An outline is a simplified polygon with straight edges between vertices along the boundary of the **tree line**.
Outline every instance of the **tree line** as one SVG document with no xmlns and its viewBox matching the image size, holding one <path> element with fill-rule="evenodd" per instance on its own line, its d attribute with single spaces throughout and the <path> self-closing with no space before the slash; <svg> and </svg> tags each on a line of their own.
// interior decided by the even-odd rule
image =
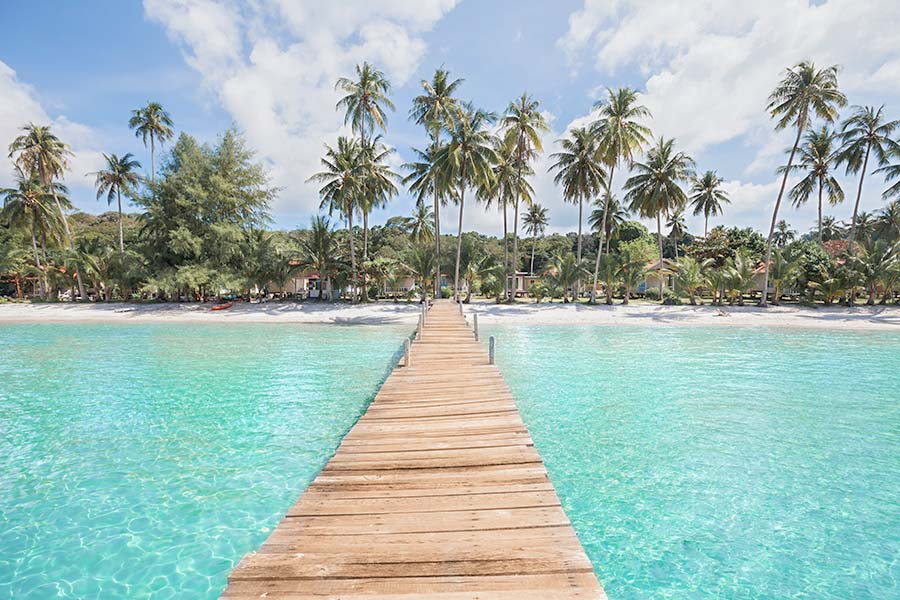
<svg viewBox="0 0 900 600">
<path fill-rule="evenodd" d="M 413 158 L 397 174 L 388 164 L 395 150 L 386 143 L 392 86 L 383 73 L 366 62 L 334 86 L 342 94 L 335 108 L 353 133 L 325 146 L 320 169 L 307 180 L 317 185 L 322 204 L 307 230 L 270 231 L 269 207 L 278 193 L 237 130 L 225 131 L 215 145 L 201 144 L 184 132 L 175 139 L 173 119 L 154 101 L 132 112 L 128 125 L 150 151 L 151 167 L 146 178 L 132 153 L 104 155 L 105 167 L 94 174 L 98 198 L 116 205 L 116 212 L 96 217 L 73 211 L 64 181 L 72 151 L 47 126 L 28 124 L 9 146 L 16 185 L 1 191 L 5 204 L 0 216 L 0 271 L 13 281 L 20 297 L 26 281 L 34 282 L 38 297 L 88 298 L 85 282 L 96 298 L 204 299 L 228 289 L 241 294 L 264 293 L 271 282 L 281 285 L 301 270 L 318 272 L 334 296 L 362 302 L 393 290 L 402 276 L 413 276 L 420 294 L 449 295 L 480 293 L 498 300 L 514 301 L 518 271 L 543 276 L 528 288 L 532 296 L 597 302 L 599 293 L 610 304 L 617 295 L 626 303 L 652 270 L 656 287 L 649 295 L 662 301 L 696 300 L 702 293 L 716 302 L 742 302 L 754 286 L 765 290 L 758 303 L 777 302 L 784 292 L 830 303 L 866 295 L 869 302 L 892 299 L 897 276 L 900 208 L 894 200 L 875 216 L 858 210 L 867 173 L 882 175 L 888 184 L 882 195 L 888 201 L 900 193 L 900 146 L 894 136 L 900 122 L 886 118 L 883 107 L 854 107 L 842 121 L 838 111 L 848 103 L 838 86 L 838 68 L 803 62 L 787 70 L 769 98 L 768 108 L 777 129 L 795 129 L 766 238 L 751 230 L 708 226 L 732 201 L 715 170 L 702 170 L 673 140 L 652 134 L 652 115 L 632 88 L 609 89 L 592 108 L 590 123 L 568 130 L 551 156 L 550 170 L 564 200 L 579 207 L 576 233 L 547 236 L 548 210 L 536 201 L 531 181 L 549 127 L 538 101 L 525 92 L 497 114 L 458 97 L 464 81 L 439 68 L 413 99 L 408 117 L 425 130 L 427 145 L 411 149 Z M 502 213 L 503 235 L 498 239 L 462 230 L 467 201 Z M 785 195 L 795 207 L 814 199 L 819 209 L 815 229 L 800 239 L 779 216 Z M 370 226 L 370 214 L 387 206 L 403 186 L 417 200 L 412 215 L 390 217 L 384 226 Z M 858 176 L 852 212 L 845 227 L 823 212 L 846 199 L 836 171 Z M 441 232 L 440 213 L 448 204 L 456 207 L 456 236 Z M 685 225 L 685 210 L 704 218 L 704 235 L 691 235 Z M 123 213 L 122 197 L 142 209 L 137 215 Z M 157 152 L 174 139 L 174 143 L 157 166 Z M 452 283 L 442 290 L 442 273 L 453 272 Z M 634 216 L 656 223 L 653 235 Z M 617 172 L 626 179 L 620 189 L 613 183 Z M 520 244 L 523 232 L 529 239 L 524 254 Z"/>
</svg>

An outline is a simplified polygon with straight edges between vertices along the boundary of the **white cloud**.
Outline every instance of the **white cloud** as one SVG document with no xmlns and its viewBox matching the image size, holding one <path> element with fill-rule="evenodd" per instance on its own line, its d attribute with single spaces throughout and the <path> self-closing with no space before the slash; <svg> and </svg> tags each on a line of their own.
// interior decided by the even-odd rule
<svg viewBox="0 0 900 600">
<path fill-rule="evenodd" d="M 0 142 L 4 158 L 8 153 L 7 146 L 13 139 L 21 134 L 21 128 L 29 123 L 50 125 L 55 134 L 70 146 L 74 153 L 65 182 L 71 186 L 89 189 L 93 184 L 93 180 L 84 174 L 98 170 L 103 163 L 102 153 L 97 149 L 99 140 L 97 133 L 89 127 L 69 120 L 63 115 L 52 118 L 37 99 L 35 90 L 25 83 L 19 80 L 14 70 L 0 60 Z M 6 162 L 0 172 L 0 186 L 11 185 L 14 173 L 12 163 Z"/>
<path fill-rule="evenodd" d="M 817 5 L 805 0 L 761 0 L 751 3 L 720 2 L 712 0 L 688 0 L 677 2 L 650 0 L 637 2 L 586 0 L 584 7 L 570 17 L 568 32 L 557 42 L 576 66 L 586 52 L 600 71 L 613 72 L 626 67 L 638 67 L 646 79 L 646 103 L 653 113 L 653 130 L 668 137 L 676 137 L 683 147 L 693 152 L 761 130 L 771 132 L 772 125 L 765 112 L 766 98 L 785 68 L 807 58 L 821 65 L 839 64 L 844 67 L 839 81 L 852 102 L 860 102 L 874 92 L 896 99 L 900 94 L 900 39 L 895 32 L 900 19 L 900 3 L 890 0 L 833 0 Z"/>
<path fill-rule="evenodd" d="M 303 182 L 318 169 L 324 143 L 333 144 L 337 135 L 346 130 L 334 107 L 339 97 L 333 86 L 339 76 L 351 76 L 355 65 L 366 60 L 380 67 L 397 88 L 410 79 L 427 50 L 421 36 L 455 5 L 456 0 L 434 0 L 412 3 L 401 0 L 296 3 L 288 0 L 262 1 L 244 5 L 214 3 L 209 0 L 144 0 L 147 17 L 162 24 L 170 36 L 182 46 L 187 62 L 201 74 L 205 84 L 246 135 L 249 142 L 271 166 L 274 183 L 284 189 L 273 209 L 284 225 L 298 224 L 319 205 L 316 187 Z"/>
</svg>

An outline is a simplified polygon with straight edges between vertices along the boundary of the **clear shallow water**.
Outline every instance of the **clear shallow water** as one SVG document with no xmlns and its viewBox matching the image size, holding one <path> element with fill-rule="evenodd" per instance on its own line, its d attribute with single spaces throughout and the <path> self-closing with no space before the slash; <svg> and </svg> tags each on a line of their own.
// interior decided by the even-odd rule
<svg viewBox="0 0 900 600">
<path fill-rule="evenodd" d="M 0 598 L 216 598 L 224 587 L 228 572 L 244 554 L 257 548 L 303 488 L 312 480 L 373 396 L 409 328 L 355 326 L 116 324 L 104 325 L 42 324 L 38 325 L 0 325 Z"/>
<path fill-rule="evenodd" d="M 854 600 L 900 598 L 900 335 L 717 328 L 562 327 L 482 327 L 498 337 L 497 358 L 564 505 L 611 600 L 659 598 L 779 599 L 793 598 Z"/>
</svg>

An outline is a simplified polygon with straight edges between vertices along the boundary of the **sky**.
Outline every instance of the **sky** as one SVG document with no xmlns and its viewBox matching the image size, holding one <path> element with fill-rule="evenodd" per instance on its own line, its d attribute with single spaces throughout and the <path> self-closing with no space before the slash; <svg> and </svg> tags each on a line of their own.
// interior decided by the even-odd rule
<svg viewBox="0 0 900 600">
<path fill-rule="evenodd" d="M 548 170 L 557 141 L 572 126 L 590 122 L 592 107 L 608 87 L 633 86 L 653 115 L 646 123 L 656 135 L 675 138 L 677 146 L 694 157 L 699 171 L 716 170 L 733 200 L 725 215 L 710 222 L 767 229 L 780 182 L 775 173 L 792 141 L 791 132 L 776 132 L 766 111 L 767 97 L 787 68 L 803 60 L 841 67 L 839 82 L 851 105 L 884 105 L 889 118 L 900 118 L 900 3 L 895 0 L 760 0 L 740 3 L 710 0 L 557 0 L 553 2 L 532 0 L 256 0 L 241 2 L 202 0 L 84 1 L 0 2 L 0 22 L 6 24 L 0 40 L 0 144 L 7 145 L 26 122 L 49 124 L 75 153 L 67 180 L 75 207 L 96 214 L 107 207 L 95 198 L 91 173 L 102 167 L 103 153 L 132 153 L 149 169 L 150 153 L 126 126 L 131 110 L 153 100 L 169 111 L 177 128 L 211 144 L 229 126 L 240 128 L 281 191 L 271 210 L 275 228 L 305 227 L 318 208 L 317 186 L 305 180 L 318 169 L 324 145 L 349 132 L 335 108 L 337 77 L 353 75 L 355 65 L 369 60 L 391 80 L 396 111 L 390 114 L 384 140 L 397 150 L 391 161 L 397 169 L 428 141 L 423 129 L 408 120 L 410 101 L 438 67 L 464 80 L 459 96 L 498 113 L 525 91 L 537 99 L 552 128 L 543 138 L 544 153 L 535 164 L 535 201 L 549 208 L 550 232 L 574 231 L 578 208 L 565 203 Z M 468 205 L 464 227 L 495 235 L 502 229 L 499 213 Z M 781 216 L 803 234 L 814 226 L 815 205 L 785 207 Z M 883 206 L 881 176 L 867 177 L 860 208 L 871 212 Z M 373 223 L 412 211 L 413 201 L 403 190 L 387 209 L 373 214 Z M 849 221 L 857 178 L 841 177 L 849 200 L 825 213 Z M 0 187 L 12 181 L 11 162 L 0 168 Z M 702 234 L 702 217 L 688 217 L 689 230 Z M 441 223 L 456 223 L 455 207 L 444 208 Z M 613 190 L 620 189 L 628 174 L 617 174 Z"/>
</svg>

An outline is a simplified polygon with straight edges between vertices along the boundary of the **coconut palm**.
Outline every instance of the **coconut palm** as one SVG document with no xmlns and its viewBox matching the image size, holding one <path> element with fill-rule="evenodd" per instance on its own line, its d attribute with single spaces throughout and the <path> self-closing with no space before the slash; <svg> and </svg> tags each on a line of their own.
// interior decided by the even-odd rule
<svg viewBox="0 0 900 600">
<path fill-rule="evenodd" d="M 468 261 L 465 271 L 465 277 L 467 284 L 467 294 L 465 302 L 471 302 L 471 298 L 476 280 L 481 282 L 483 291 L 487 284 L 493 283 L 498 303 L 500 300 L 500 289 L 499 281 L 505 277 L 506 271 L 505 266 L 500 264 L 492 254 L 486 253 L 475 259 Z"/>
<path fill-rule="evenodd" d="M 860 245 L 859 253 L 849 258 L 848 266 L 859 274 L 868 294 L 867 305 L 874 305 L 877 294 L 880 286 L 885 286 L 885 282 L 896 278 L 897 272 L 900 267 L 900 245 L 896 242 L 891 242 L 882 239 L 873 241 L 868 240 Z"/>
<path fill-rule="evenodd" d="M 529 206 L 531 202 L 531 195 L 522 194 L 527 184 L 525 178 L 534 172 L 529 165 L 543 151 L 541 138 L 541 134 L 551 130 L 543 114 L 539 110 L 541 104 L 524 92 L 516 101 L 510 103 L 501 122 L 504 132 L 504 137 L 513 144 L 516 167 L 516 183 L 513 187 L 512 201 L 513 211 L 513 246 L 511 272 L 511 278 L 515 282 L 515 274 L 518 270 L 518 219 L 520 202 L 524 201 Z M 509 301 L 515 297 L 515 290 L 510 290 Z"/>
<path fill-rule="evenodd" d="M 0 189 L 4 199 L 3 209 L 0 215 L 3 221 L 11 226 L 28 228 L 30 232 L 34 265 L 38 277 L 39 297 L 46 300 L 45 271 L 38 248 L 39 231 L 44 232 L 59 222 L 58 214 L 54 208 L 54 203 L 60 201 L 59 197 L 64 191 L 57 183 L 57 200 L 36 177 L 26 177 L 21 170 L 17 170 L 15 187 Z"/>
<path fill-rule="evenodd" d="M 433 277 L 435 257 L 433 249 L 430 245 L 415 244 L 411 244 L 406 254 L 403 264 L 413 277 L 420 285 L 420 292 L 422 301 L 426 301 L 430 278 Z"/>
<path fill-rule="evenodd" d="M 155 151 L 157 143 L 161 146 L 173 137 L 174 133 L 173 128 L 174 124 L 170 116 L 158 102 L 148 102 L 146 106 L 132 111 L 132 115 L 128 123 L 129 128 L 134 130 L 136 137 L 141 138 L 145 148 L 149 140 L 151 152 L 151 167 L 150 178 L 153 183 L 155 174 Z"/>
<path fill-rule="evenodd" d="M 332 278 L 336 275 L 340 268 L 340 262 L 338 256 L 337 241 L 335 233 L 328 218 L 321 216 L 314 216 L 311 221 L 311 226 L 307 238 L 301 243 L 302 257 L 301 268 L 318 273 L 320 282 L 324 283 L 320 291 L 318 299 L 321 302 L 330 291 Z"/>
<path fill-rule="evenodd" d="M 896 240 L 900 239 L 900 201 L 894 200 L 882 209 L 878 218 L 877 229 L 880 237 L 890 240 Z"/>
<path fill-rule="evenodd" d="M 616 196 L 613 195 L 608 198 L 597 198 L 596 205 L 601 207 L 593 210 L 588 219 L 588 223 L 592 231 L 596 232 L 600 236 L 600 229 L 605 221 L 606 229 L 602 236 L 605 241 L 606 248 L 605 249 L 606 253 L 610 253 L 610 244 L 611 240 L 617 238 L 619 230 L 628 218 L 629 213 Z M 603 213 L 608 212 L 608 217 Z"/>
<path fill-rule="evenodd" d="M 804 137 L 804 143 L 798 148 L 799 156 L 798 162 L 791 170 L 804 172 L 804 177 L 792 188 L 789 195 L 795 207 L 799 207 L 806 203 L 815 191 L 818 195 L 818 243 L 822 245 L 823 194 L 827 192 L 827 200 L 832 207 L 844 201 L 844 193 L 839 182 L 832 172 L 837 163 L 838 154 L 835 148 L 837 134 L 824 125 L 820 129 L 808 131 Z M 786 171 L 786 168 L 780 168 L 779 172 Z"/>
<path fill-rule="evenodd" d="M 600 260 L 599 273 L 599 279 L 603 282 L 605 298 L 605 302 L 608 306 L 613 304 L 613 293 L 620 279 L 621 257 L 607 252 Z"/>
<path fill-rule="evenodd" d="M 773 251 L 772 261 L 769 267 L 770 275 L 769 279 L 773 289 L 773 295 L 772 304 L 777 306 L 782 292 L 785 288 L 792 286 L 796 281 L 800 273 L 800 269 L 797 260 L 789 260 L 785 252 L 780 248 Z"/>
<path fill-rule="evenodd" d="M 790 228 L 790 225 L 784 220 L 780 220 L 776 226 L 773 239 L 773 244 L 778 248 L 783 248 L 796 239 L 797 235 L 797 231 Z"/>
<path fill-rule="evenodd" d="M 409 234 L 412 241 L 421 245 L 432 242 L 434 235 L 434 222 L 431 208 L 423 202 L 417 202 L 408 223 Z"/>
<path fill-rule="evenodd" d="M 629 251 L 623 251 L 620 256 L 620 262 L 618 275 L 624 288 L 624 296 L 622 304 L 628 305 L 632 290 L 639 286 L 645 277 L 646 269 L 646 261 L 643 257 Z"/>
<path fill-rule="evenodd" d="M 838 157 L 839 162 L 846 165 L 847 174 L 860 173 L 857 195 L 854 205 L 850 227 L 848 252 L 853 253 L 853 242 L 856 236 L 857 226 L 857 216 L 865 177 L 871 155 L 880 167 L 887 165 L 889 156 L 900 152 L 900 144 L 890 137 L 900 125 L 900 120 L 886 120 L 882 106 L 877 108 L 870 106 L 854 108 L 853 114 L 842 123 L 840 136 L 842 144 Z"/>
<path fill-rule="evenodd" d="M 134 159 L 130 152 L 120 158 L 116 154 L 103 155 L 107 164 L 106 169 L 90 174 L 96 177 L 95 183 L 97 200 L 106 194 L 108 205 L 112 205 L 114 198 L 117 202 L 119 245 L 119 252 L 120 258 L 124 258 L 123 216 L 121 199 L 123 191 L 127 197 L 133 196 L 141 178 L 137 171 L 141 166 L 139 162 Z"/>
<path fill-rule="evenodd" d="M 696 297 L 700 290 L 706 282 L 705 271 L 712 261 L 708 259 L 701 261 L 689 256 L 684 256 L 677 260 L 675 267 L 675 284 L 678 289 L 688 294 L 690 305 L 696 305 Z"/>
<path fill-rule="evenodd" d="M 523 222 L 526 231 L 532 238 L 532 244 L 529 274 L 534 275 L 534 263 L 536 242 L 538 237 L 543 235 L 549 222 L 547 214 L 547 208 L 537 203 L 532 203 L 529 208 L 524 217 Z"/>
<path fill-rule="evenodd" d="M 564 303 L 569 303 L 569 290 L 574 288 L 577 282 L 587 271 L 584 261 L 580 261 L 570 253 L 566 253 L 562 255 L 558 255 L 552 259 L 551 263 L 544 276 L 548 284 L 552 287 L 557 287 L 563 290 L 563 297 Z M 572 302 L 576 299 L 573 291 Z"/>
<path fill-rule="evenodd" d="M 693 209 L 693 215 L 697 216 L 701 214 L 704 216 L 704 237 L 708 236 L 708 225 L 709 217 L 722 214 L 724 204 L 730 204 L 730 199 L 727 192 L 722 187 L 723 179 L 719 177 L 715 171 L 708 170 L 701 177 L 693 179 L 691 189 L 690 203 Z"/>
<path fill-rule="evenodd" d="M 64 229 L 66 246 L 72 251 L 73 243 L 67 217 L 53 180 L 64 178 L 72 153 L 68 146 L 52 133 L 49 126 L 41 126 L 31 123 L 21 129 L 24 133 L 13 140 L 9 147 L 9 157 L 14 159 L 15 164 L 23 174 L 33 174 L 52 195 Z M 77 282 L 80 299 L 86 298 L 82 279 L 76 264 L 75 278 Z"/>
<path fill-rule="evenodd" d="M 578 205 L 578 229 L 576 257 L 579 262 L 582 258 L 582 240 L 583 204 L 592 197 L 601 193 L 607 186 L 607 178 L 598 150 L 597 138 L 588 128 L 575 128 L 570 131 L 568 137 L 557 141 L 562 150 L 549 156 L 556 161 L 549 170 L 557 170 L 553 182 L 562 186 L 563 200 Z"/>
<path fill-rule="evenodd" d="M 675 258 L 678 259 L 678 240 L 683 238 L 687 233 L 687 229 L 683 207 L 678 207 L 668 215 L 666 226 L 670 231 L 668 237 L 673 241 Z"/>
<path fill-rule="evenodd" d="M 729 259 L 726 268 L 726 285 L 729 295 L 729 303 L 733 305 L 736 299 L 739 306 L 744 306 L 744 294 L 753 289 L 756 264 L 748 250 L 744 248 L 739 248 L 734 257 Z"/>
<path fill-rule="evenodd" d="M 376 208 L 384 208 L 390 199 L 397 195 L 398 191 L 394 181 L 400 178 L 385 162 L 394 151 L 380 142 L 380 135 L 360 143 L 360 193 L 357 203 L 363 219 L 363 264 L 368 263 L 369 214 Z M 368 300 L 367 274 L 363 269 L 363 302 Z"/>
<path fill-rule="evenodd" d="M 430 82 L 423 79 L 421 83 L 424 93 L 413 98 L 409 117 L 427 129 L 431 138 L 431 145 L 428 154 L 433 157 L 439 152 L 441 130 L 449 127 L 459 113 L 460 105 L 454 94 L 464 80 L 460 79 L 451 80 L 448 72 L 437 68 Z M 430 181 L 430 190 L 434 200 L 434 220 L 436 265 L 435 284 L 435 298 L 440 298 L 440 209 L 447 200 L 441 193 L 434 173 L 429 173 Z"/>
<path fill-rule="evenodd" d="M 876 218 L 872 213 L 864 211 L 860 211 L 857 216 L 857 221 L 856 225 L 857 229 L 857 239 L 862 240 L 867 240 L 874 234 L 877 226 L 877 222 Z"/>
<path fill-rule="evenodd" d="M 659 297 L 663 298 L 664 279 L 662 275 L 663 264 L 662 215 L 684 207 L 687 201 L 687 197 L 680 184 L 691 179 L 693 173 L 694 161 L 683 152 L 676 152 L 673 140 L 660 137 L 655 146 L 649 150 L 644 163 L 634 163 L 633 168 L 634 173 L 625 184 L 626 195 L 624 200 L 629 203 L 631 211 L 645 218 L 655 218 L 657 222 L 659 261 L 657 267 L 659 279 Z"/>
<path fill-rule="evenodd" d="M 376 127 L 385 131 L 387 120 L 385 108 L 394 110 L 394 105 L 388 97 L 391 91 L 391 85 L 383 73 L 365 61 L 362 66 L 356 65 L 356 78 L 352 79 L 344 77 L 339 78 L 335 85 L 335 89 L 346 93 L 336 104 L 336 110 L 344 110 L 344 124 L 350 124 L 354 133 L 359 134 L 362 146 L 366 144 L 367 139 L 372 138 Z"/>
<path fill-rule="evenodd" d="M 639 121 L 651 117 L 650 111 L 644 106 L 638 103 L 638 93 L 631 88 L 625 87 L 614 90 L 607 88 L 607 98 L 596 102 L 593 110 L 597 112 L 597 119 L 590 128 L 598 140 L 598 150 L 602 161 L 609 169 L 604 199 L 603 218 L 612 215 L 605 203 L 612 197 L 612 188 L 615 169 L 622 160 L 630 167 L 634 161 L 634 157 L 650 143 L 651 135 L 650 129 Z M 600 227 L 601 236 L 598 242 L 598 249 L 595 266 L 594 281 L 591 302 L 594 303 L 597 278 L 597 270 L 607 227 L 604 222 Z"/>
<path fill-rule="evenodd" d="M 778 215 L 788 176 L 792 169 L 794 157 L 799 146 L 801 137 L 813 114 L 829 123 L 833 123 L 837 116 L 837 109 L 846 104 L 846 97 L 839 91 L 837 79 L 838 67 L 832 66 L 818 70 L 812 62 L 804 61 L 789 69 L 769 97 L 768 110 L 773 118 L 777 119 L 776 124 L 777 130 L 793 127 L 798 131 L 786 166 L 773 212 L 768 239 L 766 256 L 764 264 L 764 279 L 763 290 L 760 306 L 767 306 L 768 266 L 771 261 L 774 231 L 778 220 Z"/>
<path fill-rule="evenodd" d="M 821 237 L 825 242 L 842 238 L 844 235 L 844 230 L 833 216 L 825 216 L 823 218 L 821 232 Z"/>
<path fill-rule="evenodd" d="M 493 115 L 468 103 L 462 107 L 463 113 L 453 124 L 449 132 L 449 140 L 435 160 L 435 166 L 443 179 L 457 187 L 459 211 L 457 245 L 454 280 L 454 298 L 458 300 L 459 281 L 461 257 L 465 192 L 467 188 L 479 189 L 493 176 L 491 168 L 497 157 L 491 145 L 491 135 L 486 128 L 494 119 Z"/>
<path fill-rule="evenodd" d="M 311 176 L 307 181 L 324 184 L 319 191 L 321 202 L 320 208 L 328 210 L 330 216 L 336 211 L 346 220 L 351 264 L 351 283 L 353 288 L 352 301 L 356 302 L 356 289 L 358 282 L 353 227 L 353 216 L 359 209 L 358 203 L 361 193 L 362 165 L 360 145 L 354 140 L 340 136 L 336 148 L 326 145 L 326 154 L 320 161 L 325 170 Z"/>
</svg>

